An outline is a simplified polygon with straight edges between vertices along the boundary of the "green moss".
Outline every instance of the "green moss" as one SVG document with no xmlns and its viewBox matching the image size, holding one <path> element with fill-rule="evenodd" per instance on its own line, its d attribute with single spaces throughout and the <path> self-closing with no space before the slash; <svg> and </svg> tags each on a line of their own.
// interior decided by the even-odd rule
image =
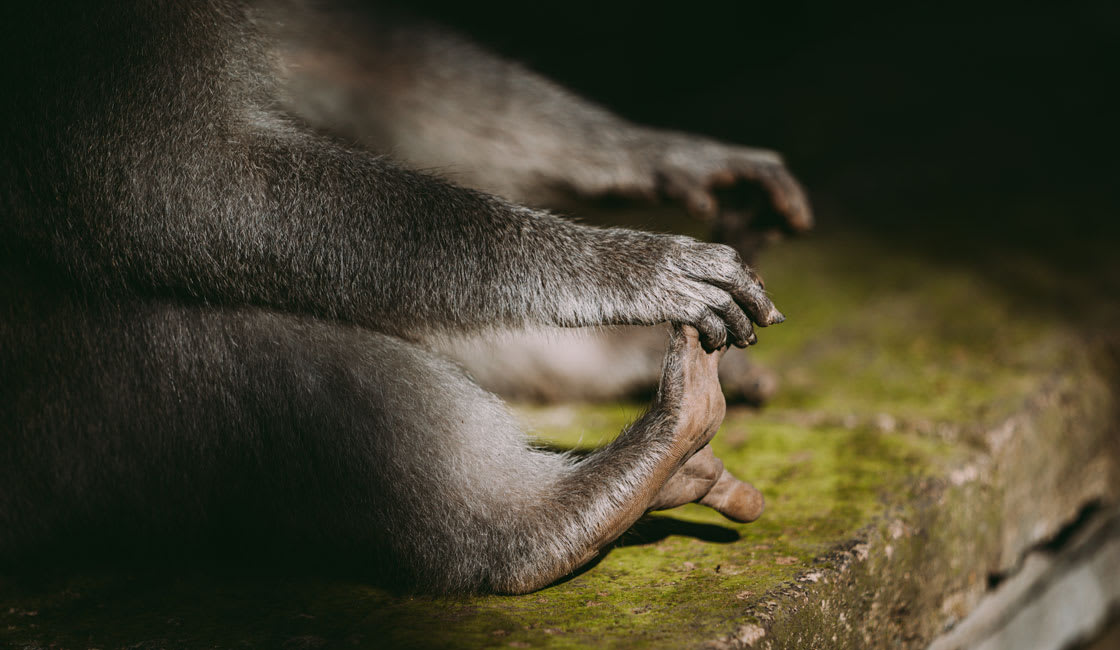
<svg viewBox="0 0 1120 650">
<path fill-rule="evenodd" d="M 1040 321 L 1040 314 L 1027 313 L 976 275 L 961 269 L 934 267 L 918 258 L 900 256 L 864 240 L 835 239 L 825 242 L 794 242 L 764 260 L 767 288 L 788 319 L 784 325 L 762 331 L 754 357 L 780 372 L 783 387 L 770 407 L 772 411 L 790 409 L 842 416 L 887 413 L 906 422 L 924 421 L 985 424 L 1010 411 L 1044 373 L 1060 365 L 1072 339 L 1064 324 Z"/>
<path fill-rule="evenodd" d="M 768 591 L 795 576 L 883 509 L 891 491 L 900 488 L 914 471 L 946 453 L 938 444 L 909 434 L 883 434 L 866 428 L 802 427 L 765 420 L 746 410 L 732 410 L 716 443 L 718 453 L 736 473 L 754 482 L 768 496 L 768 512 L 755 524 L 736 525 L 705 508 L 691 506 L 646 518 L 593 568 L 545 591 L 526 596 L 461 598 L 395 597 L 363 585 L 300 579 L 292 582 L 259 578 L 180 577 L 169 583 L 134 577 L 81 578 L 41 594 L 10 594 L 5 605 L 36 610 L 35 617 L 8 615 L 3 622 L 15 625 L 14 641 L 36 638 L 67 644 L 126 645 L 141 639 L 160 639 L 170 647 L 186 647 L 196 643 L 226 647 L 249 644 L 272 644 L 305 637 L 363 644 L 391 640 L 395 645 L 423 647 L 539 645 L 574 647 L 605 644 L 619 647 L 655 643 L 677 646 L 708 636 L 767 595 Z M 590 429 L 597 435 L 616 430 L 636 413 L 635 407 L 569 409 L 567 426 L 537 427 L 547 438 L 567 445 L 577 441 L 589 422 L 608 428 Z"/>
<path fill-rule="evenodd" d="M 943 475 L 946 464 L 969 451 L 958 442 L 1014 410 L 1071 345 L 1063 326 L 1026 317 L 973 275 L 893 255 L 865 241 L 817 240 L 786 245 L 763 261 L 768 288 L 788 318 L 787 324 L 762 331 L 755 357 L 779 372 L 784 386 L 772 406 L 761 412 L 732 410 L 713 444 L 729 468 L 764 491 L 767 512 L 754 524 L 737 525 L 694 505 L 643 519 L 598 564 L 560 584 L 528 596 L 455 598 L 397 597 L 359 583 L 324 578 L 226 577 L 192 574 L 152 577 L 124 574 L 84 575 L 33 588 L 0 581 L 0 645 L 57 644 L 67 647 L 117 647 L 141 643 L 156 647 L 315 647 L 319 644 L 371 646 L 472 647 L 681 647 L 724 634 L 758 611 L 796 576 L 828 566 L 829 553 L 913 499 L 920 477 Z M 592 447 L 607 441 L 641 412 L 642 404 L 520 408 L 519 412 L 539 437 L 570 447 Z M 916 546 L 907 552 L 920 564 Z"/>
</svg>

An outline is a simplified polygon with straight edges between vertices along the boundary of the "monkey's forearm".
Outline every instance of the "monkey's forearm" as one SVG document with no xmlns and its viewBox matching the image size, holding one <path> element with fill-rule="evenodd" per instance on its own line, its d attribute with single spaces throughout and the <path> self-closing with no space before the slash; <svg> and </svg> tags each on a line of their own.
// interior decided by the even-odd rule
<svg viewBox="0 0 1120 650">
<path fill-rule="evenodd" d="M 298 13 L 262 21 L 271 27 L 288 108 L 319 127 L 400 157 L 414 167 L 437 169 L 461 183 L 520 201 L 540 204 L 575 196 L 593 197 L 606 195 L 681 200 L 696 216 L 711 217 L 722 207 L 712 190 L 744 183 L 762 188 L 787 230 L 805 230 L 813 220 L 803 191 L 775 152 L 725 144 L 695 135 L 644 127 L 629 122 L 526 69 L 433 25 L 369 14 L 367 9 L 325 12 L 297 3 L 280 10 Z"/>
<path fill-rule="evenodd" d="M 485 50 L 438 26 L 366 15 L 362 12 L 317 12 L 301 6 L 298 20 L 275 21 L 278 25 L 300 24 L 300 30 L 279 31 L 277 39 L 290 108 L 321 126 L 404 158 L 412 167 L 445 169 L 458 181 L 518 200 L 537 200 L 550 194 L 656 193 L 649 129 L 638 127 L 513 62 Z"/>
<path fill-rule="evenodd" d="M 255 36 L 213 30 L 183 7 L 172 5 L 164 22 L 154 21 L 142 11 L 126 12 L 116 34 L 144 52 L 158 52 L 167 37 L 190 46 L 165 57 L 138 57 L 139 67 L 120 66 L 109 56 L 87 76 L 35 78 L 32 89 L 48 83 L 63 97 L 52 105 L 53 121 L 40 122 L 30 106 L 19 106 L 1 133 L 15 154 L 0 171 L 10 182 L 11 205 L 19 207 L 0 230 L 93 289 L 177 295 L 217 304 L 260 305 L 345 320 L 406 336 L 446 327 L 455 330 L 536 323 L 570 326 L 674 321 L 697 326 L 708 349 L 730 341 L 744 346 L 753 337 L 750 321 L 768 325 L 781 317 L 730 248 L 624 230 L 596 230 L 403 169 L 366 151 L 345 147 L 277 113 L 263 53 L 236 50 L 235 65 L 222 55 L 223 38 L 256 46 Z M 73 87 L 90 93 L 103 102 L 65 101 Z M 104 49 L 117 41 L 99 33 L 94 43 Z"/>
<path fill-rule="evenodd" d="M 678 265 L 710 265 L 709 249 L 690 251 L 688 240 L 622 230 L 602 230 L 576 224 L 406 170 L 365 152 L 346 149 L 326 139 L 301 133 L 257 133 L 198 150 L 162 152 L 154 166 L 133 160 L 85 160 L 82 164 L 111 166 L 121 172 L 118 181 L 96 189 L 83 203 L 94 206 L 77 218 L 44 221 L 60 224 L 46 234 L 53 254 L 89 285 L 118 290 L 179 294 L 214 303 L 265 305 L 360 323 L 404 335 L 448 327 L 459 329 L 536 323 L 569 326 L 693 319 L 686 306 L 698 300 L 690 280 L 674 270 Z"/>
</svg>

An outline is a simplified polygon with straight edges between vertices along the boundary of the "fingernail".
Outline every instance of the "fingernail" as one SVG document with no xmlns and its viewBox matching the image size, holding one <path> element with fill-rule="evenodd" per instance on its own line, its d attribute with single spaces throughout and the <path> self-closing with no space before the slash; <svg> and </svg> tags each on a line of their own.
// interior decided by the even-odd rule
<svg viewBox="0 0 1120 650">
<path fill-rule="evenodd" d="M 748 337 L 747 341 L 748 345 L 753 345 L 757 343 L 757 336 L 754 332 Z"/>
<path fill-rule="evenodd" d="M 772 308 L 768 319 L 770 325 L 781 323 L 785 321 L 785 316 L 775 308 Z"/>
</svg>

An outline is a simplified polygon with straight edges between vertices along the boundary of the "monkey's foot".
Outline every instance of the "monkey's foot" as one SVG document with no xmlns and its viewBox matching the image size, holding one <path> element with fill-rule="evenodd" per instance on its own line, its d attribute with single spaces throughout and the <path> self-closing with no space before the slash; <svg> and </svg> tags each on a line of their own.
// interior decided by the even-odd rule
<svg viewBox="0 0 1120 650">
<path fill-rule="evenodd" d="M 516 585 L 511 589 L 518 591 L 545 584 L 584 563 L 624 532 L 642 515 L 660 504 L 658 497 L 661 490 L 698 450 L 706 447 L 722 423 L 726 410 L 724 397 L 718 380 L 718 367 L 725 348 L 707 352 L 701 347 L 699 331 L 690 326 L 674 325 L 671 329 L 659 388 L 649 411 L 616 439 L 610 447 L 599 450 L 599 463 L 610 469 L 612 460 L 629 462 L 625 457 L 651 453 L 650 442 L 657 442 L 643 475 L 638 476 L 637 491 L 619 508 L 611 509 L 610 516 L 601 520 L 593 538 L 579 544 L 583 549 L 573 560 L 548 567 L 523 584 Z M 572 475 L 579 489 L 587 490 L 597 471 L 591 476 Z M 600 485 L 613 493 L 616 487 Z"/>
<path fill-rule="evenodd" d="M 680 454 L 679 458 L 688 458 L 707 445 L 722 423 L 726 410 L 726 402 L 720 386 L 718 372 L 719 362 L 726 349 L 722 348 L 709 353 L 701 346 L 699 333 L 694 327 L 675 325 L 670 334 L 669 344 L 664 363 L 663 375 L 651 413 L 673 420 L 673 446 Z"/>
<path fill-rule="evenodd" d="M 693 502 L 711 507 L 733 521 L 744 523 L 753 521 L 760 516 L 764 508 L 763 495 L 753 485 L 735 478 L 726 469 L 708 444 L 688 460 L 664 486 L 654 499 L 653 510 L 669 509 Z"/>
<path fill-rule="evenodd" d="M 707 354 L 700 345 L 698 332 L 694 328 L 677 326 L 671 332 L 662 381 L 652 414 L 658 410 L 675 419 L 674 448 L 684 452 L 682 457 L 687 459 L 650 499 L 650 510 L 671 508 L 691 502 L 698 502 L 712 507 L 732 520 L 743 522 L 753 521 L 762 513 L 763 497 L 754 487 L 735 478 L 725 469 L 708 444 L 722 422 L 726 409 L 724 395 L 719 382 L 719 365 L 724 349 Z"/>
</svg>

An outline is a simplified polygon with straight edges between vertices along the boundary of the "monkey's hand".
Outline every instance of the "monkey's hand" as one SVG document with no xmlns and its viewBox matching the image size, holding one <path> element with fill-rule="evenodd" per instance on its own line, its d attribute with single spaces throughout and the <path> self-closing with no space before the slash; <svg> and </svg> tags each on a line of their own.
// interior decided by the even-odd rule
<svg viewBox="0 0 1120 650">
<path fill-rule="evenodd" d="M 670 132 L 651 131 L 644 134 L 642 147 L 644 163 L 650 165 L 656 195 L 683 202 L 692 214 L 712 223 L 712 239 L 734 246 L 748 262 L 762 244 L 783 234 L 793 234 L 808 230 L 813 225 L 813 216 L 804 190 L 786 167 L 780 155 L 768 150 L 728 145 L 696 136 Z"/>
<path fill-rule="evenodd" d="M 701 242 L 687 237 L 640 234 L 645 239 L 619 245 L 615 250 L 626 249 L 626 257 L 614 258 L 620 269 L 600 275 L 600 279 L 624 296 L 617 307 L 622 313 L 612 321 L 621 324 L 653 324 L 664 322 L 691 325 L 699 331 L 700 343 L 709 351 L 729 345 L 744 347 L 757 341 L 753 325 L 766 326 L 782 322 L 784 318 L 766 294 L 761 279 L 747 266 L 743 264 L 737 252 L 728 246 Z M 632 267 L 636 257 L 655 260 L 652 273 Z"/>
</svg>

